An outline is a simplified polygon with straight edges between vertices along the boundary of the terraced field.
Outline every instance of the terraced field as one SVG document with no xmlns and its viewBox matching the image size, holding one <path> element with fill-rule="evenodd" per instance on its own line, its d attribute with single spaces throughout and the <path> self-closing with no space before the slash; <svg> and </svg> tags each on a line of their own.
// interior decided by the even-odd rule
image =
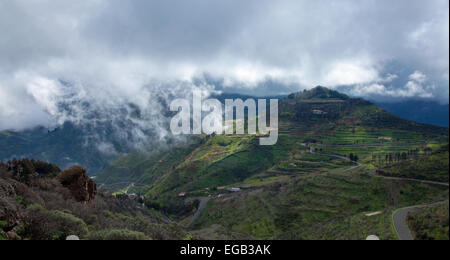
<svg viewBox="0 0 450 260">
<path fill-rule="evenodd" d="M 344 156 L 348 156 L 351 154 L 358 155 L 361 161 L 379 166 L 383 166 L 379 159 L 385 160 L 386 155 L 392 154 L 413 153 L 414 151 L 414 156 L 424 156 L 433 152 L 439 149 L 443 144 L 422 144 L 418 145 L 414 144 L 399 144 L 391 143 L 380 146 L 381 145 L 366 145 L 344 146 L 325 146 L 313 145 L 314 149 L 329 154 L 336 154 Z"/>
<path fill-rule="evenodd" d="M 379 216 L 368 217 L 362 214 L 376 211 L 389 212 L 396 208 L 413 204 L 418 202 L 426 202 L 439 198 L 443 199 L 448 198 L 448 189 L 430 186 L 425 184 L 386 180 L 363 174 L 313 174 L 285 179 L 279 179 L 261 188 L 250 189 L 240 194 L 231 194 L 223 198 L 214 199 L 209 202 L 207 207 L 193 227 L 201 233 L 202 228 L 208 228 L 212 225 L 220 224 L 223 228 L 234 232 L 251 234 L 254 238 L 269 239 L 279 238 L 284 239 L 308 239 L 312 238 L 343 239 L 364 239 L 366 234 L 378 234 L 384 239 L 395 239 L 387 213 Z M 310 232 L 313 230 L 323 230 L 320 232 Z"/>
<path fill-rule="evenodd" d="M 408 143 L 421 142 L 423 138 L 422 134 L 416 133 L 409 131 L 396 130 L 384 129 L 372 129 L 360 127 L 353 128 L 342 128 L 336 131 L 334 131 L 332 135 L 326 135 L 321 139 L 324 144 L 332 145 L 337 144 L 348 144 L 393 143 Z"/>
</svg>

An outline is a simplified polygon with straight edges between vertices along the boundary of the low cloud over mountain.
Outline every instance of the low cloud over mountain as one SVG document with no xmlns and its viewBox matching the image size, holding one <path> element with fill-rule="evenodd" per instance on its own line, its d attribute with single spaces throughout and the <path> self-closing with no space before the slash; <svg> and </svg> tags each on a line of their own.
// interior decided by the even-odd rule
<svg viewBox="0 0 450 260">
<path fill-rule="evenodd" d="M 344 88 L 348 94 L 381 99 L 399 99 L 420 98 L 448 103 L 449 65 L 449 3 L 445 0 L 422 1 L 418 0 L 384 1 L 268 1 L 264 0 L 236 1 L 155 1 L 151 0 L 125 1 L 94 0 L 77 2 L 65 2 L 46 0 L 0 1 L 0 29 L 3 33 L 0 42 L 0 129 L 22 129 L 39 125 L 55 125 L 67 121 L 90 120 L 93 112 L 109 117 L 131 105 L 141 112 L 141 121 L 133 119 L 131 110 L 126 114 L 140 126 L 136 134 L 159 126 L 163 109 L 158 100 L 169 95 L 184 96 L 193 87 L 263 95 L 283 94 L 320 85 L 336 88 Z"/>
</svg>

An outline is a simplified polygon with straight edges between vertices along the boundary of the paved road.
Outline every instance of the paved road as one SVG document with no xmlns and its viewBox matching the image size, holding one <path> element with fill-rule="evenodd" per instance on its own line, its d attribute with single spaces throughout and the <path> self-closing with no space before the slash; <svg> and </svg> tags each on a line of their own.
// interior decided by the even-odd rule
<svg viewBox="0 0 450 260">
<path fill-rule="evenodd" d="M 319 144 L 315 144 L 311 143 L 310 145 L 320 146 L 335 147 L 355 147 L 374 146 L 402 146 L 419 145 L 423 145 L 432 144 L 434 143 L 422 142 L 413 142 L 411 143 L 373 143 L 353 144 L 337 144 L 333 145 Z"/>
<path fill-rule="evenodd" d="M 104 186 L 111 186 L 124 184 L 127 185 L 131 185 L 131 187 L 140 188 L 144 188 L 147 186 L 143 185 L 136 185 L 135 183 L 129 182 L 118 182 L 116 183 L 97 183 L 97 186 L 98 184 L 99 188 L 102 188 Z"/>
<path fill-rule="evenodd" d="M 200 199 L 200 203 L 199 207 L 197 211 L 191 220 L 184 226 L 187 228 L 188 228 L 197 220 L 201 213 L 205 208 L 206 207 L 208 198 L 205 197 Z"/>
<path fill-rule="evenodd" d="M 394 228 L 396 232 L 399 239 L 400 240 L 414 240 L 413 236 L 407 224 L 406 220 L 409 213 L 415 209 L 420 208 L 429 207 L 433 207 L 441 205 L 448 202 L 444 201 L 444 202 L 440 202 L 427 205 L 419 205 L 400 209 L 396 210 L 393 214 L 392 217 Z"/>
<path fill-rule="evenodd" d="M 410 230 L 407 224 L 406 219 L 409 213 L 416 208 L 425 207 L 431 207 L 440 205 L 447 202 L 440 202 L 436 203 L 427 205 L 420 205 L 399 209 L 394 212 L 392 216 L 393 225 L 399 239 L 402 240 L 414 240 Z M 373 171 L 372 175 L 383 178 L 387 179 L 396 180 L 402 180 L 418 182 L 427 184 L 438 185 L 449 187 L 449 183 L 423 180 L 409 178 L 391 177 L 377 175 Z M 348 161 L 351 161 L 349 158 L 343 156 L 330 154 L 325 154 L 315 153 L 312 147 L 310 146 L 308 151 L 312 154 L 334 157 Z M 352 162 L 358 164 L 344 171 L 345 172 L 351 171 L 363 165 L 362 163 L 352 161 Z M 361 144 L 362 145 L 336 145 L 339 146 L 372 146 L 376 144 L 365 145 Z M 409 143 L 402 145 L 423 144 L 421 143 Z M 389 144 L 377 144 L 380 146 Z M 303 146 L 307 146 L 310 144 L 303 144 Z"/>
<path fill-rule="evenodd" d="M 405 208 L 407 209 L 402 209 L 395 211 L 392 217 L 394 228 L 396 232 L 399 239 L 400 240 L 414 240 L 414 239 L 410 231 L 406 221 L 407 216 L 412 209 L 413 211 L 413 208 Z"/>
<path fill-rule="evenodd" d="M 449 183 L 438 182 L 434 181 L 423 180 L 410 178 L 394 177 L 385 176 L 376 174 L 376 173 L 371 172 L 370 174 L 374 176 L 386 179 L 395 180 L 411 181 L 416 182 L 427 184 L 437 185 L 449 187 Z"/>
<path fill-rule="evenodd" d="M 348 158 L 344 156 L 332 154 L 326 154 L 318 153 L 314 152 L 313 147 L 310 146 L 309 149 L 309 153 L 317 155 L 332 157 L 340 159 L 351 162 L 356 164 L 356 165 L 342 171 L 345 172 L 343 173 L 348 172 L 353 171 L 353 170 L 362 166 L 363 166 L 363 164 L 359 162 L 353 161 Z M 306 146 L 306 144 L 302 144 L 305 146 Z"/>
</svg>

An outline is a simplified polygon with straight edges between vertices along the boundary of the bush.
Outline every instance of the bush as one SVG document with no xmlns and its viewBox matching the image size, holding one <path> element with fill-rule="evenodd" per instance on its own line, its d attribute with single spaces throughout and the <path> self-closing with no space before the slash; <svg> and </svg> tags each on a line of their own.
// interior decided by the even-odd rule
<svg viewBox="0 0 450 260">
<path fill-rule="evenodd" d="M 186 236 L 185 231 L 176 225 L 170 225 L 158 223 L 156 219 L 152 219 L 147 216 L 140 215 L 136 216 L 129 216 L 119 213 L 115 213 L 108 211 L 104 211 L 102 215 L 99 218 L 99 225 L 97 230 L 129 230 L 143 233 L 148 237 L 153 240 L 164 240 L 181 239 Z"/>
<path fill-rule="evenodd" d="M 70 168 L 61 173 L 57 176 L 58 181 L 64 185 L 65 186 L 69 185 L 76 181 L 81 176 L 85 174 L 87 175 L 86 173 L 86 169 L 80 166 L 74 166 Z"/>
<path fill-rule="evenodd" d="M 49 211 L 38 205 L 32 205 L 26 209 L 26 220 L 27 224 L 23 235 L 34 240 L 63 240 L 70 235 L 76 235 L 81 238 L 86 237 L 88 233 L 88 228 L 84 221 L 76 217 L 69 213 L 56 210 Z"/>
<path fill-rule="evenodd" d="M 114 229 L 110 230 L 105 230 L 92 233 L 89 237 L 90 240 L 152 240 L 148 237 L 143 233 L 124 229 L 125 230 L 117 230 Z"/>
<path fill-rule="evenodd" d="M 32 163 L 26 158 L 25 158 L 21 160 L 14 159 L 10 161 L 7 162 L 7 168 L 8 171 L 12 172 L 14 179 L 15 179 L 20 182 L 27 183 L 31 180 L 31 178 L 35 172 L 35 169 Z"/>
<path fill-rule="evenodd" d="M 62 185 L 70 190 L 74 198 L 79 202 L 86 202 L 94 200 L 97 193 L 97 187 L 95 183 L 87 174 L 86 169 L 80 166 L 74 166 L 57 175 L 57 179 Z"/>
<path fill-rule="evenodd" d="M 57 176 L 61 171 L 61 169 L 56 165 L 45 162 L 39 161 L 35 161 L 33 160 L 31 161 L 34 167 L 36 172 L 41 176 L 44 177 L 53 178 Z"/>
</svg>

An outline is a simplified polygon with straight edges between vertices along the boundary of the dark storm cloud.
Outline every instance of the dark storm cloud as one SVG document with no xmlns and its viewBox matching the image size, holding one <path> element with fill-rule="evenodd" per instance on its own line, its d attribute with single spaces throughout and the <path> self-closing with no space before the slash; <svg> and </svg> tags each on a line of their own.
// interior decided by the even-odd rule
<svg viewBox="0 0 450 260">
<path fill-rule="evenodd" d="M 180 96 L 194 86 L 209 90 L 215 87 L 224 90 L 271 95 L 304 89 L 319 85 L 345 89 L 350 93 L 358 96 L 396 99 L 421 98 L 448 102 L 449 17 L 447 0 L 341 1 L 236 0 L 218 1 L 204 0 L 176 1 L 136 0 L 132 1 L 116 0 L 65 1 L 47 0 L 0 0 L 0 128 L 21 128 L 73 119 L 65 117 L 56 107 L 69 96 L 87 100 L 106 110 L 129 102 L 143 107 L 143 111 L 157 111 L 157 105 L 151 101 L 157 90 L 180 91 Z M 70 83 L 71 88 L 60 83 L 60 79 Z"/>
</svg>

